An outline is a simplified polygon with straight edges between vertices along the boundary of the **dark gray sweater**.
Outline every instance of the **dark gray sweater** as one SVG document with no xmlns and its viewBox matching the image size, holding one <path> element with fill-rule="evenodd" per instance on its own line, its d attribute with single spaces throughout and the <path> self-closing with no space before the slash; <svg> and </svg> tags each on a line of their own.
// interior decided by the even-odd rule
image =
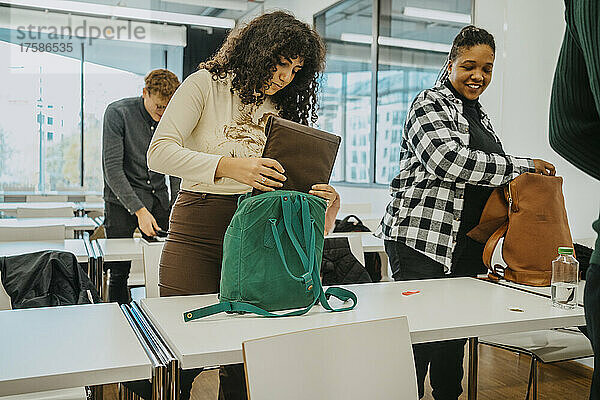
<svg viewBox="0 0 600 400">
<path fill-rule="evenodd" d="M 157 124 L 148 113 L 144 106 L 142 96 L 118 100 L 108 106 L 104 114 L 102 155 L 104 178 L 104 201 L 122 205 L 132 214 L 144 206 L 151 211 L 154 198 L 158 199 L 163 208 L 168 209 L 174 200 L 178 192 L 181 179 L 174 177 L 170 177 L 171 197 L 170 201 L 164 175 L 149 170 L 147 166 L 146 154 L 155 129 Z"/>
</svg>

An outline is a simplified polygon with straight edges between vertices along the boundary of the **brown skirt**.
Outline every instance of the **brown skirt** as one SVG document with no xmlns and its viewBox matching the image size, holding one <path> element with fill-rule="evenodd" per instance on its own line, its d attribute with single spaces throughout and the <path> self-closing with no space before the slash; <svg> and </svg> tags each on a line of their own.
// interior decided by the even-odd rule
<svg viewBox="0 0 600 400">
<path fill-rule="evenodd" d="M 160 297 L 169 296 L 218 293 L 219 287 L 223 249 L 223 240 L 226 229 L 230 222 L 237 207 L 238 195 L 221 195 L 184 191 L 180 191 L 171 213 L 168 237 L 164 246 L 160 261 L 159 276 Z"/>
</svg>

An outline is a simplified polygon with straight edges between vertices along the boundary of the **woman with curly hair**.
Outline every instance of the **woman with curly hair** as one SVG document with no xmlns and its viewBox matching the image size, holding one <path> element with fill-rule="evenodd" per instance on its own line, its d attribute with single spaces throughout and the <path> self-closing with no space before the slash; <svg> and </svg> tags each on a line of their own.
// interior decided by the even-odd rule
<svg viewBox="0 0 600 400">
<path fill-rule="evenodd" d="M 162 253 L 159 272 L 160 296 L 218 293 L 224 233 L 236 209 L 238 196 L 255 188 L 268 192 L 283 185 L 285 171 L 278 161 L 261 157 L 266 139 L 264 128 L 269 115 L 275 115 L 304 124 L 316 122 L 318 79 L 324 68 L 325 48 L 318 34 L 306 24 L 286 13 L 278 11 L 259 16 L 240 29 L 233 31 L 213 58 L 201 64 L 199 70 L 189 76 L 175 93 L 164 114 L 151 142 L 147 156 L 149 169 L 183 178 L 181 189 L 171 214 L 169 234 Z M 221 388 L 226 398 L 245 398 L 244 370 L 235 366 L 221 370 Z M 325 232 L 330 229 L 339 208 L 339 196 L 330 185 L 314 185 L 310 193 L 328 200 Z"/>
</svg>

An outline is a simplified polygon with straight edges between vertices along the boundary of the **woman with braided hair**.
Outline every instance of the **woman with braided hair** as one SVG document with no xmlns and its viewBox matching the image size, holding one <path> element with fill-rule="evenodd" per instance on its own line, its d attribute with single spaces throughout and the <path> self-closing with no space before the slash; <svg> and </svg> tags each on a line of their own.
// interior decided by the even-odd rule
<svg viewBox="0 0 600 400">
<path fill-rule="evenodd" d="M 435 86 L 418 94 L 407 113 L 400 153 L 400 172 L 391 182 L 392 199 L 387 208 L 379 233 L 384 240 L 395 280 L 422 279 L 476 275 L 486 271 L 482 261 L 483 246 L 465 235 L 477 225 L 486 202 L 494 188 L 505 184 L 526 171 L 554 175 L 555 167 L 544 160 L 516 157 L 505 154 L 501 144 L 479 102 L 479 97 L 490 84 L 495 56 L 495 42 L 493 36 L 483 29 L 471 25 L 464 27 L 455 38 L 446 64 L 443 68 Z M 424 382 L 428 369 L 434 398 L 438 400 L 456 400 L 462 392 L 463 360 L 465 339 L 420 344 L 413 346 L 420 398 L 424 396 Z"/>
</svg>

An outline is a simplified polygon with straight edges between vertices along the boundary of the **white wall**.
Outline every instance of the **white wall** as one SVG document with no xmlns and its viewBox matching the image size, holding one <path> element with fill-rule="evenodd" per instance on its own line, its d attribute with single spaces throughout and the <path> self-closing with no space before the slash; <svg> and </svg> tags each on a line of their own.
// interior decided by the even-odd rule
<svg viewBox="0 0 600 400">
<path fill-rule="evenodd" d="M 557 167 L 557 173 L 565 179 L 563 188 L 570 225 L 574 238 L 592 237 L 591 223 L 598 215 L 600 192 L 600 183 L 573 167 L 550 148 L 548 137 L 548 116 L 552 81 L 565 27 L 564 16 L 564 3 L 559 0 L 475 0 L 475 24 L 489 30 L 495 37 L 497 45 L 493 81 L 482 97 L 482 101 L 502 139 L 506 151 L 510 154 L 546 159 Z"/>
</svg>

